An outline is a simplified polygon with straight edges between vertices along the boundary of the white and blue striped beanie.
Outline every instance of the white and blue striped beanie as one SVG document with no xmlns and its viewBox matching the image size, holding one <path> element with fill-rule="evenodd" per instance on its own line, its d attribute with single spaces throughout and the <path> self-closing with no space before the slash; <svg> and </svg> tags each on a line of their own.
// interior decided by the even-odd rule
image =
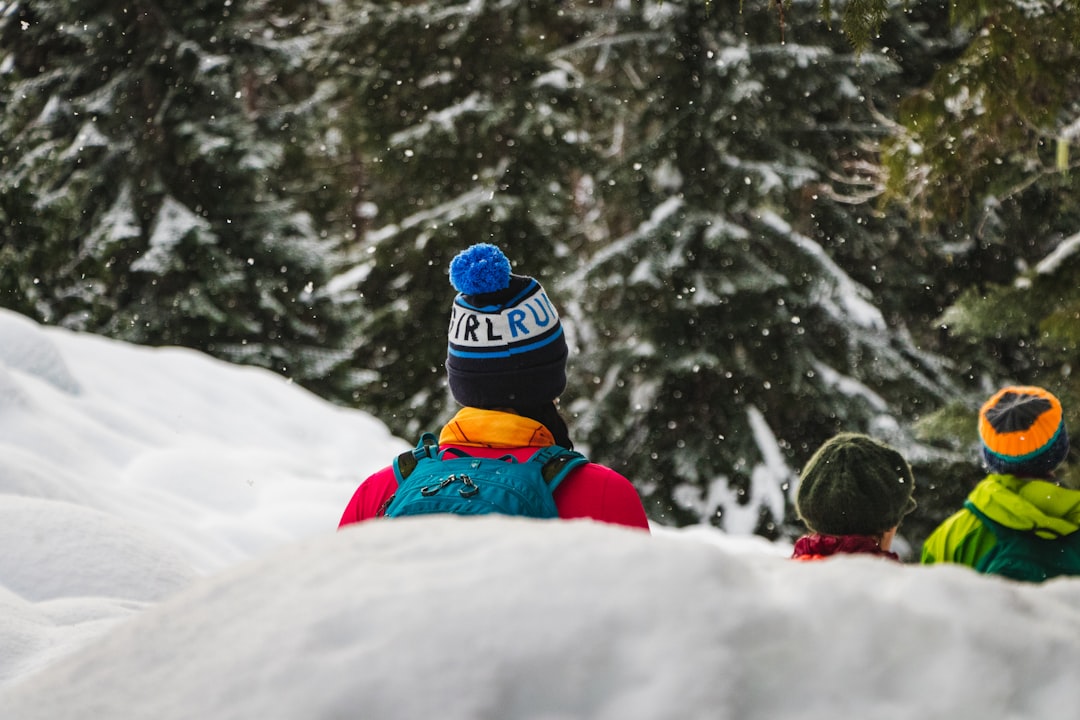
<svg viewBox="0 0 1080 720">
<path fill-rule="evenodd" d="M 475 244 L 457 255 L 450 264 L 450 281 L 458 293 L 453 303 L 449 327 L 446 365 L 451 393 L 461 405 L 482 408 L 533 408 L 552 402 L 564 391 L 566 384 L 565 368 L 568 351 L 562 326 L 555 307 L 538 281 L 531 277 L 512 274 L 509 261 L 499 248 L 490 244 Z"/>
</svg>

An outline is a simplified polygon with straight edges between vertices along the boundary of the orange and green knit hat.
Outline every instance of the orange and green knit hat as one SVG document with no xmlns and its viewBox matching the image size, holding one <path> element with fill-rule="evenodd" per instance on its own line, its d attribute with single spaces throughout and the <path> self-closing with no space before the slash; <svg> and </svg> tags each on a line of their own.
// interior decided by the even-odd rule
<svg viewBox="0 0 1080 720">
<path fill-rule="evenodd" d="M 1047 478 L 1057 466 L 1063 462 L 1069 450 L 1069 442 L 1060 402 L 1052 393 L 1040 387 L 1030 386 L 1008 386 L 1001 389 L 985 402 L 979 413 L 978 426 L 984 463 L 991 472 L 1031 478 Z"/>
</svg>

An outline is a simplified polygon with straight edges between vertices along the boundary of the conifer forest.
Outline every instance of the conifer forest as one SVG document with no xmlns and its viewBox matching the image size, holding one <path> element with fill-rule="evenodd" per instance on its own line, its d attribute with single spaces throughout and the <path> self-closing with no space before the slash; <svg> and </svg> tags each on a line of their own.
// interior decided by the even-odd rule
<svg viewBox="0 0 1080 720">
<path fill-rule="evenodd" d="M 518 273 L 538 277 L 560 310 L 571 347 L 568 389 L 559 402 L 578 448 L 634 481 L 654 522 L 679 526 L 703 522 L 734 532 L 790 539 L 801 531 L 791 503 L 799 469 L 821 442 L 842 429 L 869 433 L 899 448 L 914 466 L 919 506 L 900 531 L 915 548 L 980 478 L 975 421 L 978 406 L 1002 383 L 1042 384 L 1062 399 L 1069 427 L 1080 428 L 1080 261 L 1080 3 L 1057 0 L 0 0 L 0 305 L 44 323 L 142 344 L 190 346 L 223 360 L 271 369 L 334 403 L 370 412 L 408 441 L 437 426 L 456 410 L 444 380 L 450 258 L 476 241 L 500 245 Z"/>
</svg>

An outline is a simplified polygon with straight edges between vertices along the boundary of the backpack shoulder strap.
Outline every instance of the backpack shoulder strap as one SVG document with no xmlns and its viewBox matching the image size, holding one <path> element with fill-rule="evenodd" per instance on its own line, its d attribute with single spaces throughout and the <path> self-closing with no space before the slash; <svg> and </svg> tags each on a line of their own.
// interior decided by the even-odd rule
<svg viewBox="0 0 1080 720">
<path fill-rule="evenodd" d="M 552 445 L 539 450 L 530 457 L 528 462 L 541 464 L 541 475 L 550 490 L 554 491 L 570 472 L 581 465 L 588 463 L 588 459 L 581 453 L 556 445 Z"/>
<path fill-rule="evenodd" d="M 395 478 L 400 485 L 416 467 L 421 459 L 439 457 L 439 448 L 437 439 L 433 433 L 425 432 L 421 436 L 415 448 L 399 455 L 393 462 L 393 467 Z"/>
</svg>

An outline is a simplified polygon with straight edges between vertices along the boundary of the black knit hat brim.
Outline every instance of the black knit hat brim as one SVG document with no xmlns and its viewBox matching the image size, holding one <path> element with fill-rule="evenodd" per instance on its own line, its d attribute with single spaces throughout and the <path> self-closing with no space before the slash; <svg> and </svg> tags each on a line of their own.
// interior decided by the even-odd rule
<svg viewBox="0 0 1080 720">
<path fill-rule="evenodd" d="M 522 367 L 510 367 L 500 370 L 487 369 L 472 371 L 461 367 L 452 355 L 447 357 L 446 364 L 447 375 L 451 392 L 456 401 L 464 406 L 480 408 L 519 408 L 532 407 L 553 402 L 566 390 L 565 366 L 568 353 L 564 342 L 560 351 L 547 363 Z"/>
</svg>

